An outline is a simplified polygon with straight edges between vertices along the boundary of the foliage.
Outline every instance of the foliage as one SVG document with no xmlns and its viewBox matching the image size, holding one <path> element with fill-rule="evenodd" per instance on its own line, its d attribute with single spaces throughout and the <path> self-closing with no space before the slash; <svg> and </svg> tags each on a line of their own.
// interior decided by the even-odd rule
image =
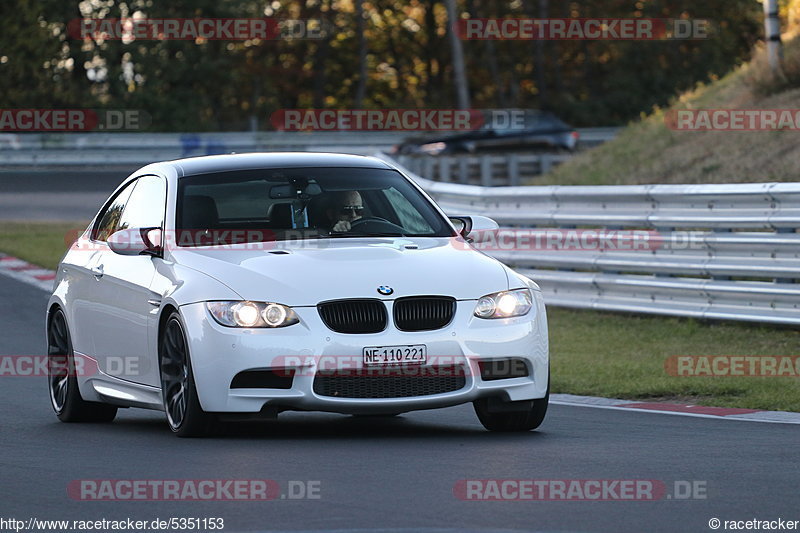
<svg viewBox="0 0 800 533">
<path fill-rule="evenodd" d="M 360 58 L 365 56 L 367 77 L 364 108 L 411 107 L 452 108 L 455 94 L 447 35 L 449 25 L 444 3 L 415 0 L 275 0 L 271 2 L 237 0 L 4 0 L 0 5 L 5 25 L 0 38 L 0 107 L 104 107 L 146 110 L 153 118 L 153 129 L 163 131 L 242 130 L 256 121 L 261 129 L 268 129 L 268 116 L 277 109 L 304 107 L 347 108 L 355 104 L 360 76 Z M 622 124 L 710 76 L 722 75 L 745 60 L 761 32 L 761 5 L 754 0 L 649 0 L 563 1 L 544 2 L 549 17 L 619 17 L 706 18 L 716 22 L 716 29 L 708 40 L 678 41 L 464 41 L 466 66 L 473 108 L 549 108 L 577 126 Z M 333 30 L 322 40 L 287 39 L 268 41 L 79 41 L 66 34 L 67 23 L 79 17 L 129 17 L 136 14 L 152 18 L 180 17 L 266 17 L 328 20 Z M 498 2 L 486 0 L 459 0 L 462 17 L 538 17 L 538 7 L 533 0 Z M 361 54 L 357 2 L 363 7 L 366 54 Z"/>
<path fill-rule="evenodd" d="M 758 48 L 752 62 L 735 69 L 721 79 L 698 85 L 673 100 L 667 109 L 657 108 L 650 114 L 622 129 L 617 138 L 591 150 L 584 151 L 547 174 L 534 179 L 529 184 L 544 185 L 622 185 L 668 183 L 710 183 L 795 182 L 800 171 L 800 146 L 797 142 L 797 131 L 675 131 L 668 127 L 664 117 L 672 109 L 797 109 L 800 104 L 800 88 L 768 76 L 762 49 Z M 784 41 L 786 64 L 800 65 L 800 37 Z"/>
<path fill-rule="evenodd" d="M 794 38 L 784 43 L 781 62 L 782 66 L 780 75 L 774 75 L 770 68 L 764 46 L 758 46 L 747 71 L 744 80 L 748 87 L 756 94 L 763 97 L 791 89 L 800 86 L 800 39 Z"/>
</svg>

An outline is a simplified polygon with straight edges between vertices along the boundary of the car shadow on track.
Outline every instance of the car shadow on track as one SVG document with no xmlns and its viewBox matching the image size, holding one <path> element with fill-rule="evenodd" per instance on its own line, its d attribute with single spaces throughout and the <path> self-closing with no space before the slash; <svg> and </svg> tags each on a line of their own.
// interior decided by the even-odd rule
<svg viewBox="0 0 800 533">
<path fill-rule="evenodd" d="M 442 420 L 436 420 L 429 416 L 419 417 L 409 414 L 392 417 L 370 416 L 354 416 L 320 413 L 293 413 L 282 413 L 277 420 L 255 421 L 218 422 L 213 433 L 206 439 L 224 439 L 313 440 L 317 439 L 334 440 L 344 440 L 356 438 L 385 438 L 389 439 L 406 438 L 456 438 L 462 440 L 466 437 L 481 438 L 544 438 L 544 432 L 494 433 L 487 431 L 477 423 L 467 424 L 448 416 Z M 104 434 L 117 433 L 121 435 L 144 434 L 151 436 L 161 435 L 167 438 L 174 438 L 170 433 L 164 420 L 157 416 L 140 417 L 133 418 L 121 417 L 112 424 L 103 426 L 93 425 L 94 431 L 105 427 Z"/>
</svg>

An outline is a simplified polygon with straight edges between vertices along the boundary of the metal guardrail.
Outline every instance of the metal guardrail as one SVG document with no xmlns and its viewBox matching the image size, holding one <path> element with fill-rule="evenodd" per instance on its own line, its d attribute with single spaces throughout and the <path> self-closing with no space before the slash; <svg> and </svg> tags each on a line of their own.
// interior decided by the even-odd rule
<svg viewBox="0 0 800 533">
<path fill-rule="evenodd" d="M 269 151 L 318 151 L 369 154 L 377 150 L 389 150 L 408 134 L 404 132 L 232 132 L 216 133 L 70 133 L 22 134 L 6 133 L 0 134 L 0 168 L 22 168 L 55 166 L 64 167 L 79 166 L 83 167 L 102 166 L 141 166 L 154 161 L 170 160 L 192 156 Z"/>
<path fill-rule="evenodd" d="M 701 185 L 483 187 L 430 181 L 408 172 L 450 215 L 489 215 L 502 226 L 494 241 L 512 243 L 507 249 L 497 245 L 482 249 L 539 283 L 548 304 L 565 307 L 797 325 L 800 318 L 800 183 Z M 550 228 L 561 231 L 589 228 L 611 231 L 645 230 L 656 245 L 637 250 L 593 249 L 553 249 L 549 247 L 515 246 L 515 237 L 534 228 Z M 386 155 L 378 156 L 398 165 Z"/>
<path fill-rule="evenodd" d="M 395 156 L 398 162 L 415 173 L 430 180 L 487 186 L 518 186 L 522 180 L 529 179 L 548 172 L 555 166 L 568 160 L 575 154 L 567 152 L 534 153 L 529 150 L 496 154 L 464 154 L 431 156 L 423 154 L 403 155 Z M 579 149 L 591 148 L 615 138 L 621 128 L 610 128 L 589 128 L 579 129 L 580 137 Z"/>
<path fill-rule="evenodd" d="M 314 151 L 370 154 L 377 150 L 388 151 L 409 136 L 410 132 L 375 131 L 359 132 L 245 132 L 185 133 L 0 133 L 0 169 L 13 169 L 39 167 L 92 167 L 101 166 L 134 167 L 157 161 L 204 155 L 266 151 Z M 589 144 L 609 140 L 616 135 L 618 128 L 591 128 L 580 130 L 582 138 Z"/>
<path fill-rule="evenodd" d="M 547 172 L 554 166 L 572 158 L 572 154 L 543 153 L 537 154 L 515 152 L 501 155 L 460 155 L 419 156 L 401 155 L 397 157 L 397 161 L 417 174 L 434 181 L 455 182 L 466 184 L 478 184 L 484 186 L 519 185 L 522 179 L 532 178 Z"/>
</svg>

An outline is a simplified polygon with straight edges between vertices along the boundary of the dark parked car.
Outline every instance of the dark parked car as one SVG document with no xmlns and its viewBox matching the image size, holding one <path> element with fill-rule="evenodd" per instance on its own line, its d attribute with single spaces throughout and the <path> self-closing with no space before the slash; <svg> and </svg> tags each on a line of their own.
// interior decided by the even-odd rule
<svg viewBox="0 0 800 533">
<path fill-rule="evenodd" d="M 509 112 L 503 112 L 502 119 L 498 112 L 490 113 L 484 125 L 477 129 L 463 133 L 419 136 L 407 139 L 401 144 L 395 147 L 395 154 L 425 154 L 432 155 L 462 153 L 471 153 L 494 150 L 517 150 L 534 148 L 575 150 L 579 137 L 579 133 L 550 112 L 534 111 L 526 110 L 512 122 L 506 119 Z"/>
</svg>

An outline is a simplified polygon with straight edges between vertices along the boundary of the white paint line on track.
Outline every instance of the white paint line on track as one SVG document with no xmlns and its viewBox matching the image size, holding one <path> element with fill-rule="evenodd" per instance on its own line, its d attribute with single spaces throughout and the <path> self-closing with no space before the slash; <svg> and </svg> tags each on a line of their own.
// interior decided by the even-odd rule
<svg viewBox="0 0 800 533">
<path fill-rule="evenodd" d="M 638 402 L 627 400 L 615 400 L 606 398 L 582 396 L 575 396 L 567 394 L 551 394 L 550 403 L 556 405 L 593 408 L 643 413 L 681 416 L 721 420 L 732 420 L 744 422 L 779 423 L 800 425 L 800 413 L 777 411 L 761 411 L 745 414 L 734 414 L 725 416 L 665 410 L 659 410 L 655 408 L 658 404 L 652 402 L 654 409 L 646 409 L 627 407 L 626 404 L 641 404 L 646 402 Z"/>
<path fill-rule="evenodd" d="M 55 276 L 55 271 L 44 269 L 20 259 L 0 253 L 0 273 L 24 283 L 48 292 L 52 292 Z M 52 276 L 52 279 L 39 279 L 46 276 Z"/>
</svg>

